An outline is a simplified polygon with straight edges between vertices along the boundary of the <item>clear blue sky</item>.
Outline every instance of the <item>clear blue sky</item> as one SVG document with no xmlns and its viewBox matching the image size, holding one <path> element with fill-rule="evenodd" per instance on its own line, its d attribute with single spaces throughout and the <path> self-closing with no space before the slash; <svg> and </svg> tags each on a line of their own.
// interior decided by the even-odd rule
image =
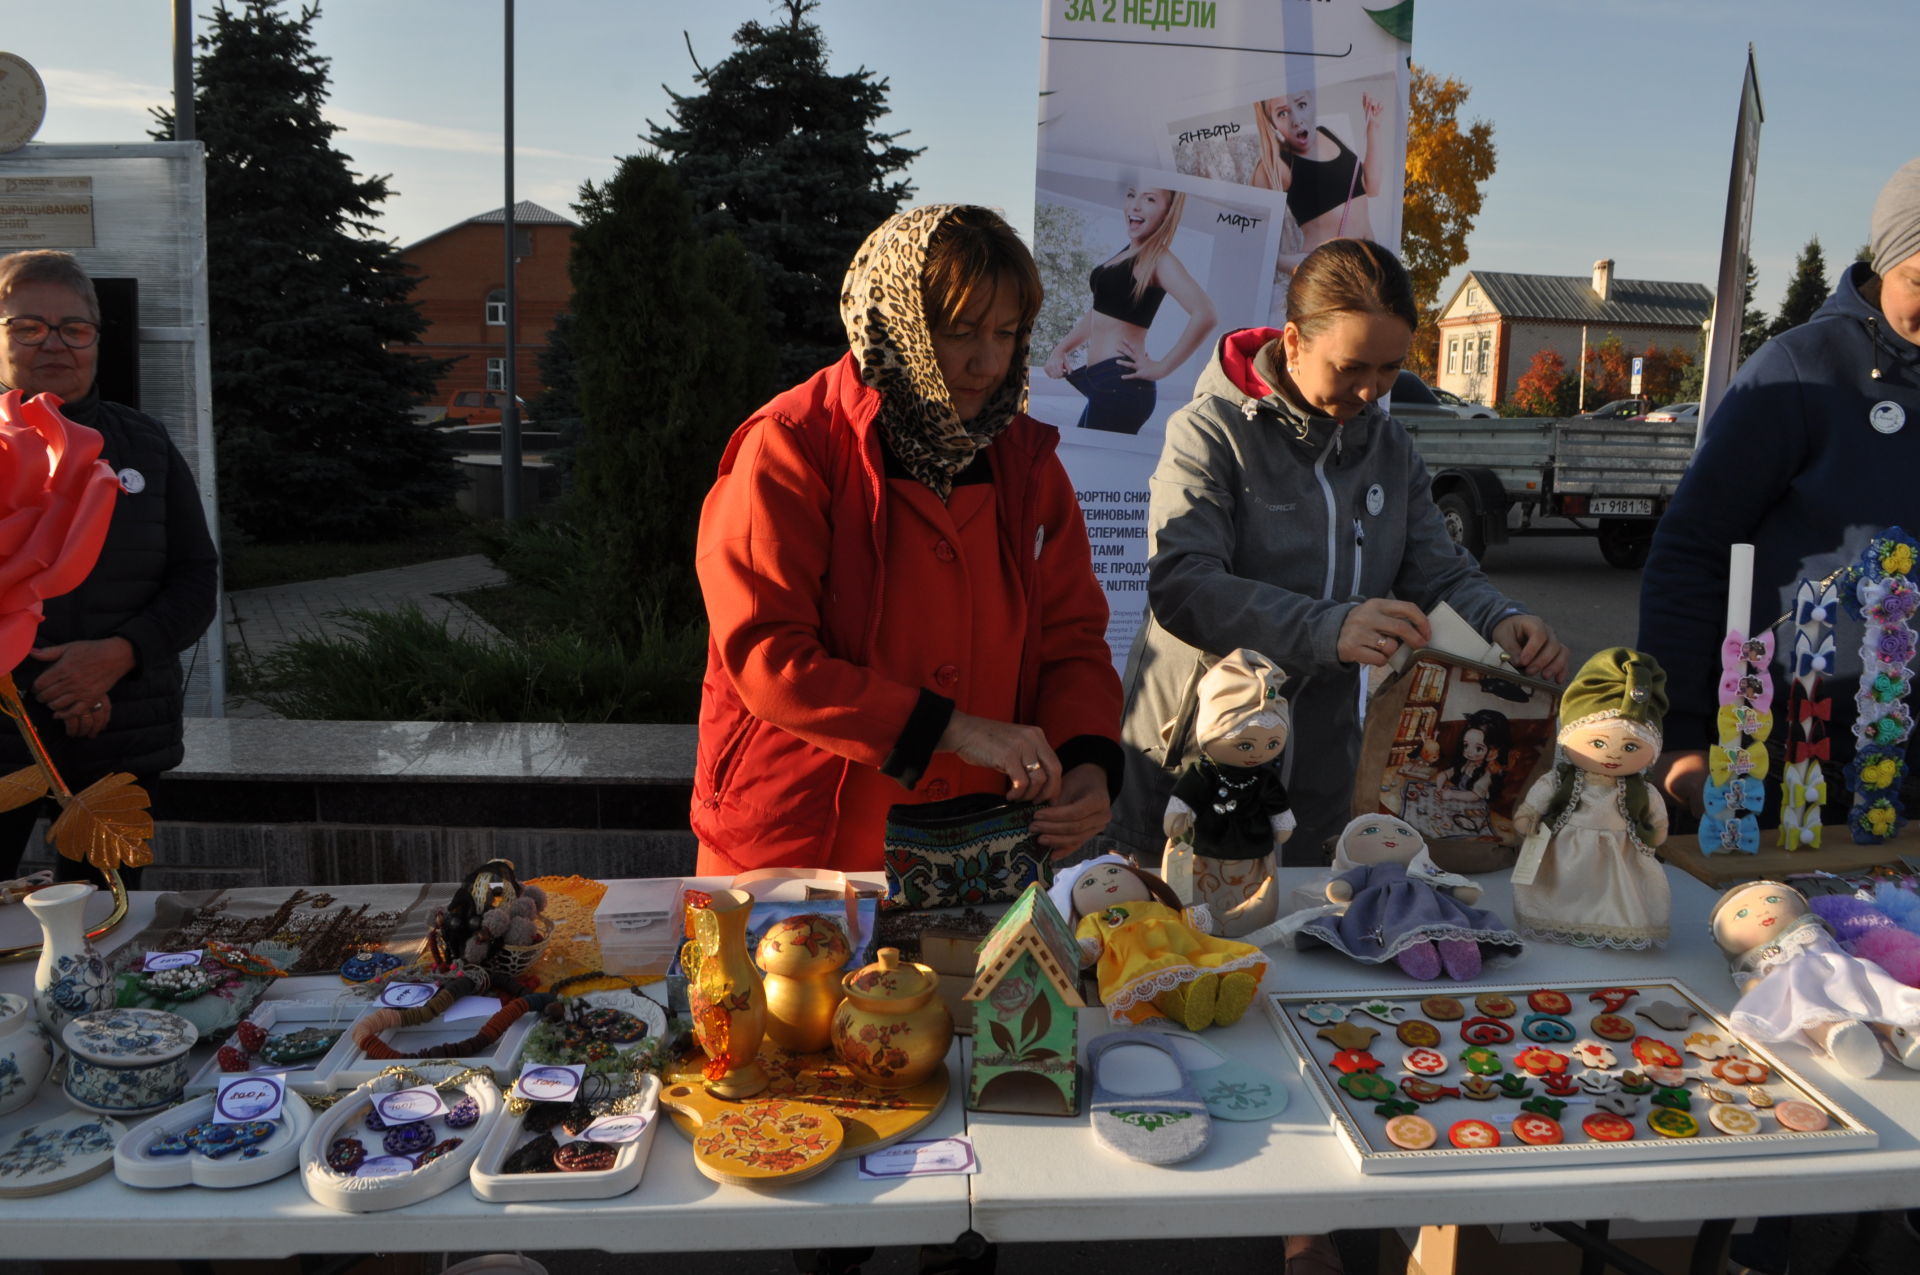
<svg viewBox="0 0 1920 1275">
<path fill-rule="evenodd" d="M 1913 58 L 1920 11 L 1908 0 L 1421 0 L 1415 31 L 1414 62 L 1472 85 L 1469 113 L 1493 122 L 1500 161 L 1470 246 L 1473 264 L 1488 269 L 1585 275 L 1596 257 L 1612 256 L 1622 277 L 1714 282 L 1737 96 L 1747 42 L 1755 43 L 1766 111 L 1753 242 L 1763 305 L 1775 306 L 1799 246 L 1818 233 L 1832 263 L 1848 260 L 1866 239 L 1870 203 L 1888 174 L 1920 149 L 1912 121 Z M 319 51 L 332 59 L 334 140 L 360 170 L 393 177 L 383 228 L 404 244 L 501 204 L 501 7 L 497 0 L 328 0 L 318 27 Z M 838 71 L 864 65 L 892 79 L 893 126 L 927 151 L 909 172 L 922 199 L 993 203 L 1030 226 L 1040 0 L 826 0 L 817 13 Z M 668 103 L 663 87 L 693 89 L 683 29 L 703 63 L 724 57 L 740 22 L 775 19 L 765 0 L 519 0 L 517 70 L 518 196 L 566 213 L 582 181 L 603 179 Z M 142 141 L 147 107 L 170 98 L 171 20 L 167 0 L 69 0 L 8 4 L 0 45 L 37 65 L 53 97 L 41 142 Z"/>
</svg>

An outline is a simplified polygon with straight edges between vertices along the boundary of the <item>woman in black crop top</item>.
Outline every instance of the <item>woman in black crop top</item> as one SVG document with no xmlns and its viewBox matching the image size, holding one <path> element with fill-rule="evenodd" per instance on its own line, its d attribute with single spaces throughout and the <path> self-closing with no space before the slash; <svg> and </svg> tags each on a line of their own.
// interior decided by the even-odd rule
<svg viewBox="0 0 1920 1275">
<path fill-rule="evenodd" d="M 1377 135 L 1383 104 L 1369 94 L 1361 94 L 1366 136 L 1359 156 L 1330 130 L 1318 126 L 1313 92 L 1302 90 L 1256 103 L 1256 114 L 1262 155 L 1250 179 L 1250 185 L 1286 192 L 1288 211 L 1299 226 L 1305 239 L 1299 253 L 1283 256 L 1280 269 L 1287 273 L 1315 248 L 1336 237 L 1372 239 L 1367 199 L 1381 190 L 1377 169 Z"/>
<path fill-rule="evenodd" d="M 1155 383 L 1173 372 L 1200 348 L 1215 326 L 1216 314 L 1207 296 L 1170 248 L 1184 205 L 1184 194 L 1156 188 L 1129 187 L 1122 205 L 1128 245 L 1090 272 L 1091 306 L 1045 360 L 1048 376 L 1066 379 L 1088 399 L 1078 427 L 1137 435 L 1153 412 L 1157 395 Z M 1160 306 L 1169 293 L 1189 317 L 1183 332 L 1164 357 L 1148 357 L 1145 340 Z M 1084 350 L 1084 365 L 1070 369 L 1068 358 L 1075 350 Z"/>
</svg>

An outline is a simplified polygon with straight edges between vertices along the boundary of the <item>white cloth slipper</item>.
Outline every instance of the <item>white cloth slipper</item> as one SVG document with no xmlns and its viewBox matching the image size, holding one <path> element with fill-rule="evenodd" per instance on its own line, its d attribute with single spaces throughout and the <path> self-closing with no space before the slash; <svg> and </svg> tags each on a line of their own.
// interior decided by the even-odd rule
<svg viewBox="0 0 1920 1275">
<path fill-rule="evenodd" d="M 1152 1164 L 1172 1164 L 1197 1156 L 1210 1142 L 1211 1119 L 1180 1059 L 1175 1043 L 1160 1032 L 1139 1030 L 1108 1033 L 1088 1045 L 1088 1063 L 1093 1085 L 1091 1120 L 1096 1137 L 1110 1148 L 1133 1159 Z"/>
</svg>

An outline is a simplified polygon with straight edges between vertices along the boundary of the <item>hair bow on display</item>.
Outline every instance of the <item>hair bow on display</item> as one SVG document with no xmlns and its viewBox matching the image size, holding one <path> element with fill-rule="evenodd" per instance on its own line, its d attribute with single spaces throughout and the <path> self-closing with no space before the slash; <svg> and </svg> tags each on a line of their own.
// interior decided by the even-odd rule
<svg viewBox="0 0 1920 1275">
<path fill-rule="evenodd" d="M 1750 672 L 1729 672 L 1722 677 L 1719 690 L 1719 701 L 1723 706 L 1743 704 L 1762 711 L 1770 711 L 1773 695 L 1773 690 L 1770 679 Z"/>
<path fill-rule="evenodd" d="M 1909 682 L 1906 677 L 1886 672 L 1880 672 L 1875 675 L 1867 688 L 1870 696 L 1875 702 L 1888 703 L 1904 697 L 1909 689 Z"/>
<path fill-rule="evenodd" d="M 1856 721 L 1853 732 L 1855 737 L 1861 744 L 1891 746 L 1903 743 L 1911 732 L 1912 722 L 1909 708 L 1905 703 L 1895 703 L 1887 706 L 1871 705 L 1878 711 L 1863 715 Z"/>
<path fill-rule="evenodd" d="M 1875 658 L 1885 665 L 1896 667 L 1904 666 L 1913 657 L 1915 650 L 1915 635 L 1910 629 L 1903 627 L 1891 627 L 1878 630 L 1869 630 L 1867 647 Z"/>
<path fill-rule="evenodd" d="M 1699 835 L 1703 850 L 1709 853 L 1736 851 L 1755 855 L 1759 849 L 1759 833 L 1756 816 L 1749 814 L 1725 820 L 1709 815 L 1702 816 Z"/>
<path fill-rule="evenodd" d="M 1831 635 L 1824 636 L 1817 644 L 1810 640 L 1805 633 L 1796 634 L 1794 652 L 1790 666 L 1792 677 L 1803 679 L 1818 676 L 1827 676 L 1832 672 L 1835 647 Z"/>
<path fill-rule="evenodd" d="M 1780 823 L 1780 843 L 1784 849 L 1820 848 L 1822 831 L 1821 810 L 1818 804 L 1800 808 L 1782 807 Z"/>
<path fill-rule="evenodd" d="M 1768 754 L 1762 749 L 1732 749 L 1717 746 L 1708 748 L 1709 767 L 1714 783 L 1724 785 L 1731 779 L 1750 775 L 1757 780 L 1765 779 L 1769 766 Z"/>
<path fill-rule="evenodd" d="M 1788 742 L 1787 751 L 1789 761 L 1798 762 L 1813 760 L 1831 760 L 1831 741 L 1827 738 L 1823 737 L 1816 740 L 1793 740 Z"/>
<path fill-rule="evenodd" d="M 1911 584 L 1905 581 L 1888 581 L 1885 591 L 1877 601 L 1863 608 L 1863 615 L 1868 624 L 1889 627 L 1907 623 L 1920 605 L 1920 595 Z"/>
<path fill-rule="evenodd" d="M 1723 667 L 1735 667 L 1742 662 L 1753 669 L 1764 669 L 1771 661 L 1774 650 L 1774 641 L 1772 631 L 1764 631 L 1758 637 L 1749 639 L 1736 630 L 1729 632 L 1723 644 Z"/>
<path fill-rule="evenodd" d="M 1809 760 L 1791 762 L 1783 772 L 1781 779 L 1783 809 L 1825 805 L 1827 791 L 1824 771 L 1817 762 Z"/>
<path fill-rule="evenodd" d="M 1718 738 L 1724 741 L 1732 739 L 1735 734 L 1745 737 L 1748 743 L 1761 743 L 1770 735 L 1773 718 L 1771 713 L 1743 706 L 1729 705 L 1720 708 L 1716 716 Z"/>
<path fill-rule="evenodd" d="M 1837 602 L 1837 590 L 1833 584 L 1823 584 L 1810 580 L 1802 580 L 1797 589 L 1793 619 L 1796 625 L 1803 627 L 1831 625 L 1834 613 L 1833 608 Z"/>
<path fill-rule="evenodd" d="M 1712 783 L 1704 787 L 1703 799 L 1706 813 L 1724 819 L 1758 811 L 1763 801 L 1761 784 L 1757 780 L 1736 778 L 1724 783 Z"/>
<path fill-rule="evenodd" d="M 1796 720 L 1802 724 L 1815 721 L 1830 722 L 1832 704 L 1830 699 L 1803 699 L 1797 702 L 1795 716 Z"/>
</svg>

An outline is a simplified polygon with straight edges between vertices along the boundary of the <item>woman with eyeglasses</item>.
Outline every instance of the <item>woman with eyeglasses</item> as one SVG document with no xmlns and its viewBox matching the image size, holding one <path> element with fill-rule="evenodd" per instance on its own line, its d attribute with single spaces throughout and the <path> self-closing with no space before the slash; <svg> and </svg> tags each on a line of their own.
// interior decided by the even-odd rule
<svg viewBox="0 0 1920 1275">
<path fill-rule="evenodd" d="M 179 654 L 199 638 L 216 615 L 217 559 L 193 474 L 162 423 L 132 408 L 100 399 L 94 388 L 101 315 L 94 285 L 72 255 L 54 251 L 27 251 L 0 257 L 0 393 L 56 396 L 63 415 L 102 434 L 103 457 L 119 475 L 121 489 L 97 564 L 77 589 L 44 603 L 44 617 L 29 657 L 11 672 L 36 728 L 66 783 L 75 791 L 111 773 L 128 772 L 151 794 L 159 775 L 182 761 L 183 674 Z M 9 877 L 27 845 L 45 800 L 0 814 L 0 878 Z M 18 730 L 0 731 L 0 773 L 31 764 Z M 92 869 L 54 855 L 57 876 L 80 878 Z M 122 876 L 133 885 L 137 871 Z"/>
</svg>

